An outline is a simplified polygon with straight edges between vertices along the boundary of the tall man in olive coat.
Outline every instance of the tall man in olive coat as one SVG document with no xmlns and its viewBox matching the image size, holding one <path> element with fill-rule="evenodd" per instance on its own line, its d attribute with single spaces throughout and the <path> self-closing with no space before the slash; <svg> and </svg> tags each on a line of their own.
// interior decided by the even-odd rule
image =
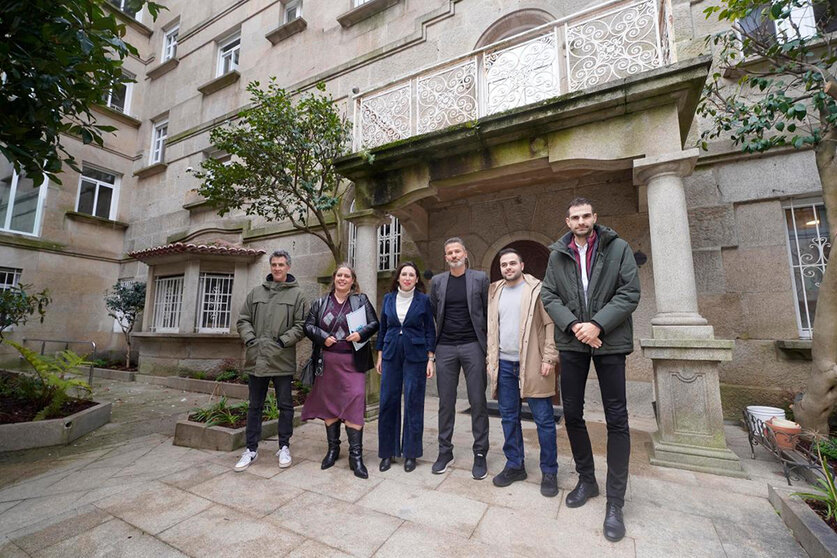
<svg viewBox="0 0 837 558">
<path fill-rule="evenodd" d="M 291 257 L 285 250 L 279 250 L 270 255 L 271 272 L 262 283 L 249 293 L 241 310 L 237 325 L 238 332 L 246 347 L 245 370 L 249 375 L 249 404 L 246 429 L 246 447 L 234 470 L 244 471 L 258 456 L 258 444 L 261 437 L 263 406 L 272 379 L 279 411 L 278 428 L 279 449 L 277 453 L 280 468 L 291 466 L 289 442 L 293 432 L 293 404 L 291 392 L 291 385 L 296 366 L 296 343 L 304 337 L 304 323 L 306 315 L 305 298 L 294 276 L 290 274 Z"/>
<path fill-rule="evenodd" d="M 625 381 L 625 358 L 633 349 L 633 332 L 631 315 L 636 308 L 640 298 L 640 286 L 635 259 L 629 245 L 611 229 L 597 224 L 597 216 L 590 201 L 582 197 L 570 201 L 565 222 L 571 231 L 553 245 L 541 293 L 543 304 L 554 323 L 555 343 L 559 351 L 561 372 L 561 389 L 567 432 L 579 476 L 578 485 L 567 495 L 566 504 L 571 508 L 582 506 L 590 498 L 600 494 L 595 476 L 592 448 L 583 416 L 585 387 L 591 358 L 596 369 L 601 391 L 608 431 L 607 452 L 607 504 L 603 532 L 608 540 L 619 541 L 625 533 L 622 509 L 627 482 L 630 447 Z"/>
</svg>

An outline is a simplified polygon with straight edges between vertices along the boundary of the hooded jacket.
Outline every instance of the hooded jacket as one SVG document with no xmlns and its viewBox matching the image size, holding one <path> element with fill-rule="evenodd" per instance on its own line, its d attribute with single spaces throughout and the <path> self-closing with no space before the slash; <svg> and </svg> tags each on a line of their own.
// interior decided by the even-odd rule
<svg viewBox="0 0 837 558">
<path fill-rule="evenodd" d="M 240 336 L 246 345 L 245 372 L 259 377 L 293 375 L 296 368 L 296 343 L 304 337 L 304 323 L 306 315 L 306 304 L 302 291 L 293 275 L 288 274 L 285 282 L 275 282 L 270 273 L 264 282 L 249 293 L 241 309 L 237 327 Z"/>
<path fill-rule="evenodd" d="M 638 305 L 640 298 L 640 286 L 636 262 L 629 245 L 611 229 L 597 224 L 594 228 L 598 236 L 598 244 L 590 273 L 586 304 L 578 264 L 569 246 L 573 239 L 571 231 L 550 247 L 551 253 L 541 292 L 542 303 L 555 324 L 555 343 L 558 350 L 589 352 L 596 354 L 627 354 L 633 351 L 633 331 L 631 315 Z M 595 322 L 602 330 L 599 337 L 603 345 L 596 350 L 577 340 L 568 327 L 577 322 Z"/>
<path fill-rule="evenodd" d="M 541 281 L 528 274 L 523 274 L 524 288 L 521 299 L 520 325 L 519 330 L 520 364 L 519 373 L 520 393 L 522 398 L 534 397 L 539 398 L 555 396 L 556 390 L 556 368 L 546 376 L 540 376 L 541 364 L 557 365 L 558 355 L 554 343 L 553 322 L 545 310 L 540 299 Z M 492 283 L 489 288 L 488 299 L 487 341 L 488 347 L 486 359 L 492 397 L 497 398 L 497 390 L 499 366 L 499 300 L 506 283 L 504 279 Z"/>
</svg>

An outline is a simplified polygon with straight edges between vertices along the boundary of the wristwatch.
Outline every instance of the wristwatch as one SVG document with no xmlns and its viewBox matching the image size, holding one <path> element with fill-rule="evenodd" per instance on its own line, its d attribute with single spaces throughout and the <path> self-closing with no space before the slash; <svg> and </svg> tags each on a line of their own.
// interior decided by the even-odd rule
<svg viewBox="0 0 837 558">
<path fill-rule="evenodd" d="M 436 362 L 436 358 L 434 354 L 433 356 L 429 356 L 428 359 L 429 361 L 434 363 Z"/>
</svg>

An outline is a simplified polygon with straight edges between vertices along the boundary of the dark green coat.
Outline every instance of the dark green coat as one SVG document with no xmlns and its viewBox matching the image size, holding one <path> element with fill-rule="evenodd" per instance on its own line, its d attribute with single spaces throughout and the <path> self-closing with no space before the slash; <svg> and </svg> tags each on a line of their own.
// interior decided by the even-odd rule
<svg viewBox="0 0 837 558">
<path fill-rule="evenodd" d="M 584 296 L 578 265 L 568 245 L 573 233 L 568 233 L 550 247 L 551 253 L 541 292 L 541 298 L 545 308 L 555 324 L 555 340 L 557 350 L 588 352 L 596 354 L 627 354 L 633 351 L 633 331 L 631 315 L 638 305 L 640 298 L 640 286 L 635 259 L 629 245 L 611 229 L 600 225 L 594 225 L 599 241 L 597 251 L 590 276 L 588 288 L 588 304 L 584 304 Z M 602 329 L 600 336 L 603 345 L 597 350 L 577 340 L 567 328 L 575 321 L 597 323 Z"/>
<path fill-rule="evenodd" d="M 288 274 L 286 282 L 274 282 L 269 274 L 264 282 L 249 293 L 241 310 L 237 325 L 238 333 L 246 345 L 252 340 L 256 341 L 246 348 L 244 372 L 258 376 L 281 376 L 294 374 L 296 367 L 296 343 L 304 337 L 304 323 L 306 315 L 306 306 L 302 291 L 293 275 Z"/>
</svg>

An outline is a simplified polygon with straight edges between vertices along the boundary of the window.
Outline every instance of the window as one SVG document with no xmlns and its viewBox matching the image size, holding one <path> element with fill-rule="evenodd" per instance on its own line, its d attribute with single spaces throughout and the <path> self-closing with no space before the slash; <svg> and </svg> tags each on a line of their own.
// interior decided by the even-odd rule
<svg viewBox="0 0 837 558">
<path fill-rule="evenodd" d="M 230 324 L 233 274 L 201 273 L 199 283 L 198 311 L 196 329 L 200 333 L 223 332 L 229 332 Z"/>
<path fill-rule="evenodd" d="M 18 285 L 22 273 L 22 269 L 4 267 L 0 267 L 0 291 L 6 291 Z"/>
<path fill-rule="evenodd" d="M 14 169 L 12 164 L 4 158 L 0 157 L 0 231 L 6 231 L 33 235 L 37 235 L 40 227 L 42 210 L 47 188 L 47 181 L 45 177 L 40 186 L 36 186 L 31 178 L 18 174 Z"/>
<path fill-rule="evenodd" d="M 153 330 L 157 332 L 163 332 L 174 333 L 178 332 L 181 312 L 183 291 L 183 285 L 184 275 L 160 277 L 155 278 L 154 315 Z"/>
<path fill-rule="evenodd" d="M 828 220 L 823 203 L 809 200 L 792 201 L 785 205 L 785 212 L 790 263 L 797 302 L 796 309 L 800 338 L 811 338 L 818 294 L 832 246 L 828 232 Z"/>
<path fill-rule="evenodd" d="M 377 267 L 378 271 L 385 271 L 394 270 L 397 268 L 401 250 L 401 226 L 398 219 L 394 216 L 390 216 L 390 222 L 382 225 L 378 228 L 377 237 L 377 242 L 378 246 L 377 255 L 378 263 Z"/>
<path fill-rule="evenodd" d="M 116 187 L 117 178 L 114 174 L 96 169 L 85 165 L 80 178 L 76 211 L 105 219 L 116 219 Z"/>
<path fill-rule="evenodd" d="M 105 105 L 112 109 L 122 113 L 128 114 L 130 109 L 130 100 L 132 89 L 132 83 L 122 83 L 114 86 L 111 90 L 106 93 L 103 100 Z"/>
<path fill-rule="evenodd" d="M 108 0 L 108 2 L 123 12 L 139 21 L 140 19 L 140 15 L 139 10 L 131 7 L 129 0 Z"/>
<path fill-rule="evenodd" d="M 165 158 L 165 145 L 167 137 L 168 119 L 154 124 L 152 135 L 151 156 L 150 164 L 153 164 L 163 162 Z"/>
<path fill-rule="evenodd" d="M 376 255 L 377 271 L 390 271 L 396 269 L 401 255 L 401 244 L 402 228 L 399 221 L 396 217 L 390 216 L 390 222 L 380 226 L 377 231 L 377 251 Z M 354 266 L 356 261 L 357 227 L 349 221 L 348 232 L 348 250 L 347 259 L 350 265 Z M 355 210 L 354 202 L 351 203 L 350 212 Z"/>
<path fill-rule="evenodd" d="M 782 41 L 797 38 L 797 32 L 794 27 L 798 27 L 800 37 L 809 39 L 818 33 L 818 27 L 825 32 L 831 32 L 837 29 L 837 18 L 828 13 L 828 3 L 813 3 L 809 0 L 798 6 L 792 6 L 790 20 L 775 21 L 770 19 L 767 13 L 771 3 L 767 3 L 754 9 L 746 18 L 739 20 L 738 24 L 745 33 L 762 42 L 769 43 L 774 43 L 777 39 Z"/>
<path fill-rule="evenodd" d="M 163 43 L 162 61 L 164 62 L 173 58 L 176 56 L 177 42 L 179 31 L 179 26 L 176 26 L 165 32 Z"/>
<path fill-rule="evenodd" d="M 366 3 L 370 1 L 371 0 L 353 0 L 353 7 L 357 7 Z"/>
<path fill-rule="evenodd" d="M 239 64 L 240 44 L 240 36 L 236 35 L 221 43 L 219 50 L 219 54 L 217 74 L 219 76 L 226 74 L 237 69 Z"/>
<path fill-rule="evenodd" d="M 286 3 L 284 9 L 284 19 L 283 23 L 288 23 L 298 18 L 302 17 L 302 0 L 293 0 Z"/>
</svg>

